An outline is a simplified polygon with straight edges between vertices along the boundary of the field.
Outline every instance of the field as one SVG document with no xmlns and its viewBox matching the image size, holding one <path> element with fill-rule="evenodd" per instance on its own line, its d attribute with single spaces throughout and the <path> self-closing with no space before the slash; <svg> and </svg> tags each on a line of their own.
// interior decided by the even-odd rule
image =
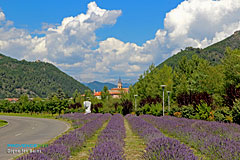
<svg viewBox="0 0 240 160">
<path fill-rule="evenodd" d="M 8 124 L 7 123 L 7 122 L 3 120 L 0 120 L 0 127 L 2 127 Z"/>
<path fill-rule="evenodd" d="M 69 159 L 73 160 L 78 159 L 100 160 L 106 159 L 113 160 L 130 159 L 128 160 L 143 159 L 151 160 L 160 159 L 180 159 L 184 160 L 188 159 L 192 160 L 203 159 L 217 159 L 222 160 L 229 159 L 240 159 L 240 126 L 236 124 L 212 122 L 172 117 L 170 116 L 158 117 L 147 115 L 138 116 L 132 115 L 127 115 L 124 117 L 119 114 L 112 115 L 110 114 L 89 114 L 85 115 L 81 113 L 76 113 L 72 114 L 66 114 L 58 117 L 72 122 L 72 126 L 74 129 L 57 139 L 47 147 L 42 149 L 42 153 L 32 153 L 18 158 L 18 160 L 33 159 Z"/>
</svg>

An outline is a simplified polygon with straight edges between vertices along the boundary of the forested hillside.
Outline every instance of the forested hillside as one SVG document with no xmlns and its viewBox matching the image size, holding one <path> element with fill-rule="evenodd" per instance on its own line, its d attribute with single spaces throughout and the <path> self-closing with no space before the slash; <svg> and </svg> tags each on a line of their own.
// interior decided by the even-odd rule
<svg viewBox="0 0 240 160">
<path fill-rule="evenodd" d="M 39 61 L 35 62 L 28 62 L 24 60 L 20 61 L 0 54 L 0 98 L 13 97 L 19 97 L 23 94 L 27 94 L 31 97 L 35 97 L 37 96 L 42 97 L 46 97 L 50 94 L 55 92 L 59 89 L 62 89 L 67 95 L 71 96 L 76 89 L 82 93 L 89 88 L 85 86 L 79 82 L 58 69 L 58 68 L 51 64 Z"/>
<path fill-rule="evenodd" d="M 180 52 L 164 61 L 164 62 L 157 66 L 157 68 L 162 68 L 164 65 L 165 64 L 174 68 L 176 66 L 183 56 L 185 56 L 189 59 L 195 54 L 197 54 L 199 57 L 209 61 L 212 64 L 219 64 L 221 60 L 221 58 L 223 58 L 227 47 L 231 48 L 232 49 L 240 49 L 240 31 L 236 31 L 234 34 L 227 38 L 204 49 L 188 47 L 184 50 L 181 50 Z"/>
</svg>

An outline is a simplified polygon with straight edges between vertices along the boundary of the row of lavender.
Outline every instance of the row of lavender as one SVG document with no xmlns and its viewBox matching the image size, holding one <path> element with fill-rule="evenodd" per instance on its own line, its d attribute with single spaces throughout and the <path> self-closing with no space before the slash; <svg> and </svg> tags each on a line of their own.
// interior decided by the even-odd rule
<svg viewBox="0 0 240 160">
<path fill-rule="evenodd" d="M 108 124 L 106 128 L 101 132 L 100 136 L 98 136 L 98 140 L 97 144 L 90 154 L 89 160 L 120 160 L 125 159 L 124 155 L 124 151 L 123 149 L 125 142 L 124 144 L 124 139 L 126 136 L 126 134 L 124 124 L 124 120 L 123 116 L 119 114 L 115 114 L 111 119 Z"/>
<path fill-rule="evenodd" d="M 177 140 L 170 138 L 166 137 L 156 128 L 151 124 L 145 121 L 139 117 L 137 117 L 133 115 L 127 115 L 126 117 L 134 132 L 138 132 L 137 133 L 140 137 L 144 139 L 147 144 L 146 152 L 144 153 L 143 158 L 148 160 L 157 159 L 177 159 L 192 160 L 196 160 L 199 158 L 194 155 L 192 150 L 187 147 L 186 145 L 182 144 Z"/>
<path fill-rule="evenodd" d="M 196 149 L 197 150 L 208 158 L 210 159 L 231 160 L 240 160 L 240 126 L 235 124 L 230 124 L 215 122 L 210 122 L 199 120 L 191 120 L 183 118 L 169 117 L 171 116 L 158 117 L 147 115 L 142 115 L 141 118 L 151 123 L 159 129 L 164 132 L 170 135 L 175 137 L 181 141 Z"/>
<path fill-rule="evenodd" d="M 81 127 L 88 122 L 93 120 L 97 118 L 99 116 L 94 115 L 96 114 L 92 114 L 76 113 L 70 113 L 62 115 L 61 115 L 56 118 L 60 118 L 65 119 L 72 121 L 72 124 L 73 128 L 79 128 Z"/>
<path fill-rule="evenodd" d="M 84 142 L 94 134 L 103 124 L 105 122 L 111 117 L 111 114 L 95 114 L 83 115 L 82 113 L 83 118 L 79 115 L 83 121 L 86 122 L 82 127 L 69 132 L 69 133 L 64 135 L 45 148 L 41 148 L 41 153 L 31 153 L 23 156 L 17 159 L 18 160 L 26 160 L 30 159 L 35 160 L 41 159 L 42 160 L 66 160 L 70 158 L 71 151 L 72 152 L 78 151 L 81 147 L 82 147 Z M 69 117 L 73 116 L 75 115 L 69 115 L 71 116 Z"/>
</svg>

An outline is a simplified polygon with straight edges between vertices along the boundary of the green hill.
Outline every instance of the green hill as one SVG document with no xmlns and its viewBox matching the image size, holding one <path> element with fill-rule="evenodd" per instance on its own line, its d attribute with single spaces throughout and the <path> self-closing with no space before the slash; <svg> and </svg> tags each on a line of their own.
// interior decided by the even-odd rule
<svg viewBox="0 0 240 160">
<path fill-rule="evenodd" d="M 85 86 L 79 82 L 63 72 L 53 65 L 48 63 L 38 61 L 34 62 L 28 62 L 24 60 L 20 61 L 0 54 L 0 98 L 13 97 L 19 97 L 23 94 L 27 94 L 31 97 L 35 97 L 37 96 L 45 98 L 50 94 L 55 92 L 61 88 L 67 95 L 71 96 L 76 89 L 82 93 L 89 88 Z"/>
<path fill-rule="evenodd" d="M 216 64 L 220 63 L 221 58 L 224 57 L 224 54 L 227 47 L 229 47 L 232 49 L 240 49 L 240 31 L 236 31 L 234 34 L 227 38 L 221 41 L 203 49 L 188 47 L 184 50 L 181 50 L 180 52 L 164 61 L 164 62 L 158 65 L 157 68 L 162 68 L 164 64 L 166 64 L 174 68 L 178 63 L 179 60 L 184 56 L 185 56 L 190 59 L 193 56 L 191 55 L 197 54 L 198 56 L 207 60 L 210 61 L 211 64 Z"/>
</svg>

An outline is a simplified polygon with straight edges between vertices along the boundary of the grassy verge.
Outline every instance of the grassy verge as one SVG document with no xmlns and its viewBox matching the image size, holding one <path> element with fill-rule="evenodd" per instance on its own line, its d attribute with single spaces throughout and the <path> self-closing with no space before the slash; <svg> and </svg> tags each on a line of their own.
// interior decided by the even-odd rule
<svg viewBox="0 0 240 160">
<path fill-rule="evenodd" d="M 93 148 L 94 148 L 97 142 L 98 137 L 101 132 L 105 129 L 109 121 L 105 122 L 101 128 L 92 136 L 94 137 L 92 137 L 86 141 L 83 147 L 78 154 L 77 152 L 75 156 L 74 154 L 70 159 L 71 160 L 88 160 L 90 153 L 89 151 Z"/>
<path fill-rule="evenodd" d="M 0 127 L 2 127 L 8 124 L 8 122 L 3 120 L 0 120 Z"/>
<path fill-rule="evenodd" d="M 4 113 L 0 112 L 0 115 L 11 116 L 16 116 L 27 117 L 40 118 L 44 118 L 55 119 L 58 114 L 54 114 L 54 115 L 46 113 L 41 113 L 43 114 L 38 113 L 40 114 L 34 113 L 30 114 L 32 113 Z"/>
<path fill-rule="evenodd" d="M 125 118 L 124 123 L 126 131 L 125 145 L 124 152 L 125 150 L 125 155 L 127 160 L 134 160 L 132 159 L 141 160 L 142 158 L 142 156 L 146 147 L 143 140 L 132 131 L 129 124 L 128 123 L 126 119 Z"/>
</svg>

